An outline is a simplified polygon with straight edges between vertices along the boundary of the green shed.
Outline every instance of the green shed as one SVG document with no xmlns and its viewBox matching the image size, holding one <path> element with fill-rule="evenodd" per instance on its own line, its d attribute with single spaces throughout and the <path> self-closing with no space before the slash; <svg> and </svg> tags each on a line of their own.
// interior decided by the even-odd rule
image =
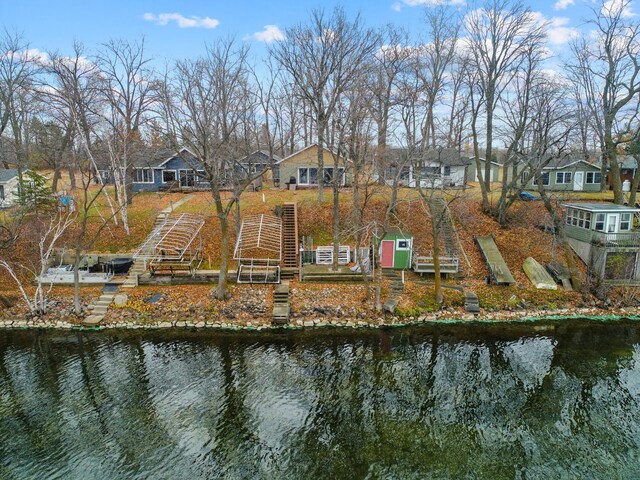
<svg viewBox="0 0 640 480">
<path fill-rule="evenodd" d="M 413 236 L 405 234 L 399 231 L 387 233 L 380 241 L 379 250 L 381 268 L 405 269 L 410 269 L 412 262 L 412 256 Z"/>
</svg>

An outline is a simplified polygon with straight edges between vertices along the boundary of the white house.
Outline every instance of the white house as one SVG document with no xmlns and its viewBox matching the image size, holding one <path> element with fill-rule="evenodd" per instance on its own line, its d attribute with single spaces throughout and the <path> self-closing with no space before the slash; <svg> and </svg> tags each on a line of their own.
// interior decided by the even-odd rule
<svg viewBox="0 0 640 480">
<path fill-rule="evenodd" d="M 424 188 L 460 187 L 465 185 L 467 180 L 467 169 L 471 162 L 469 158 L 461 156 L 455 148 L 437 148 L 411 154 L 405 150 L 395 149 L 388 154 L 393 159 L 391 165 L 385 169 L 384 175 L 387 183 L 400 168 L 401 172 L 399 180 L 402 185 L 415 188 L 419 185 Z"/>
<path fill-rule="evenodd" d="M 18 196 L 19 181 L 18 170 L 14 169 L 0 169 L 0 208 L 10 207 L 16 203 Z"/>
</svg>

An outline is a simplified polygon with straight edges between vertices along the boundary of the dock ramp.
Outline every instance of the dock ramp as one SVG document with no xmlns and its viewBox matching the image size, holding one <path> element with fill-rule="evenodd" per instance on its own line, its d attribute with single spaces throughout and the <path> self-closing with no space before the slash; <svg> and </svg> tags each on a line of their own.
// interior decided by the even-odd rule
<svg viewBox="0 0 640 480">
<path fill-rule="evenodd" d="M 493 281 L 497 285 L 511 285 L 515 284 L 515 280 L 496 245 L 493 235 L 488 236 L 478 236 L 474 237 L 489 269 L 490 275 Z"/>
</svg>

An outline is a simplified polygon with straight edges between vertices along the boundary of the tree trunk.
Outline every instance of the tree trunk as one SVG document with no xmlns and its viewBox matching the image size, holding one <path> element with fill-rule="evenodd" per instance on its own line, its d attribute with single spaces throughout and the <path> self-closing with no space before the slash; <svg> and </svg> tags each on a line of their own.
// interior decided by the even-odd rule
<svg viewBox="0 0 640 480">
<path fill-rule="evenodd" d="M 482 209 L 484 213 L 489 212 L 490 206 L 488 198 L 488 194 L 484 180 L 484 175 L 482 171 L 480 162 L 478 137 L 477 126 L 477 112 L 474 112 L 471 123 L 473 148 L 476 165 L 476 171 L 478 175 L 478 179 L 481 191 L 482 201 Z"/>
<path fill-rule="evenodd" d="M 485 186 L 486 193 L 491 191 L 490 176 L 490 171 L 492 156 L 492 144 L 493 122 L 493 97 L 492 92 L 487 92 L 486 113 L 486 141 L 485 160 L 484 177 L 483 179 Z M 484 198 L 483 200 L 483 211 L 484 209 L 486 214 L 489 210 L 489 205 L 487 204 L 485 211 Z"/>
<path fill-rule="evenodd" d="M 60 168 L 56 166 L 54 170 L 54 172 L 52 180 L 52 192 L 57 192 L 58 188 L 58 183 L 60 179 L 61 175 Z"/>
<path fill-rule="evenodd" d="M 227 283 L 229 259 L 229 248 L 230 244 L 228 219 L 226 215 L 222 215 L 219 217 L 221 238 L 221 258 L 218 285 L 215 294 L 215 298 L 219 300 L 225 300 L 229 297 L 229 293 Z"/>
<path fill-rule="evenodd" d="M 440 269 L 439 253 L 440 251 L 439 230 L 440 218 L 435 218 L 434 213 L 435 209 L 431 202 L 429 208 L 431 212 L 431 216 L 433 243 L 434 273 L 434 280 L 435 300 L 438 305 L 442 305 L 444 300 L 443 296 Z"/>
<path fill-rule="evenodd" d="M 334 269 L 338 268 L 340 237 L 340 223 L 339 200 L 339 189 L 338 182 L 335 177 L 337 170 L 337 165 L 334 168 L 333 191 L 333 250 L 334 258 L 333 265 Z"/>
<path fill-rule="evenodd" d="M 324 197 L 323 193 L 324 187 L 324 163 L 325 125 L 324 121 L 319 118 L 318 123 L 318 129 L 317 136 L 318 140 L 317 145 L 317 158 L 318 168 L 317 172 L 318 188 L 318 193 L 317 202 L 322 204 Z M 309 177 L 309 181 L 311 180 Z"/>
<path fill-rule="evenodd" d="M 71 190 L 75 190 L 76 188 L 76 184 L 75 173 L 73 169 L 73 167 L 69 167 L 68 170 L 69 179 L 70 183 L 70 188 Z"/>
<path fill-rule="evenodd" d="M 74 262 L 73 266 L 74 278 L 74 311 L 77 316 L 80 316 L 82 312 L 81 308 L 80 297 L 79 265 L 81 258 L 81 249 L 76 247 L 75 251 Z"/>
</svg>

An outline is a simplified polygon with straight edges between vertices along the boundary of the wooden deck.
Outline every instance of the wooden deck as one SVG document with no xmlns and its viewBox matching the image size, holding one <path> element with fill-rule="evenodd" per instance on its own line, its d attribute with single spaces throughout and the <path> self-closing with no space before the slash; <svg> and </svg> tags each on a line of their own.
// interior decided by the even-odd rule
<svg viewBox="0 0 640 480">
<path fill-rule="evenodd" d="M 516 283 L 507 265 L 498 249 L 493 236 L 476 236 L 474 239 L 478 245 L 488 267 L 492 279 L 496 285 L 512 285 Z"/>
</svg>

